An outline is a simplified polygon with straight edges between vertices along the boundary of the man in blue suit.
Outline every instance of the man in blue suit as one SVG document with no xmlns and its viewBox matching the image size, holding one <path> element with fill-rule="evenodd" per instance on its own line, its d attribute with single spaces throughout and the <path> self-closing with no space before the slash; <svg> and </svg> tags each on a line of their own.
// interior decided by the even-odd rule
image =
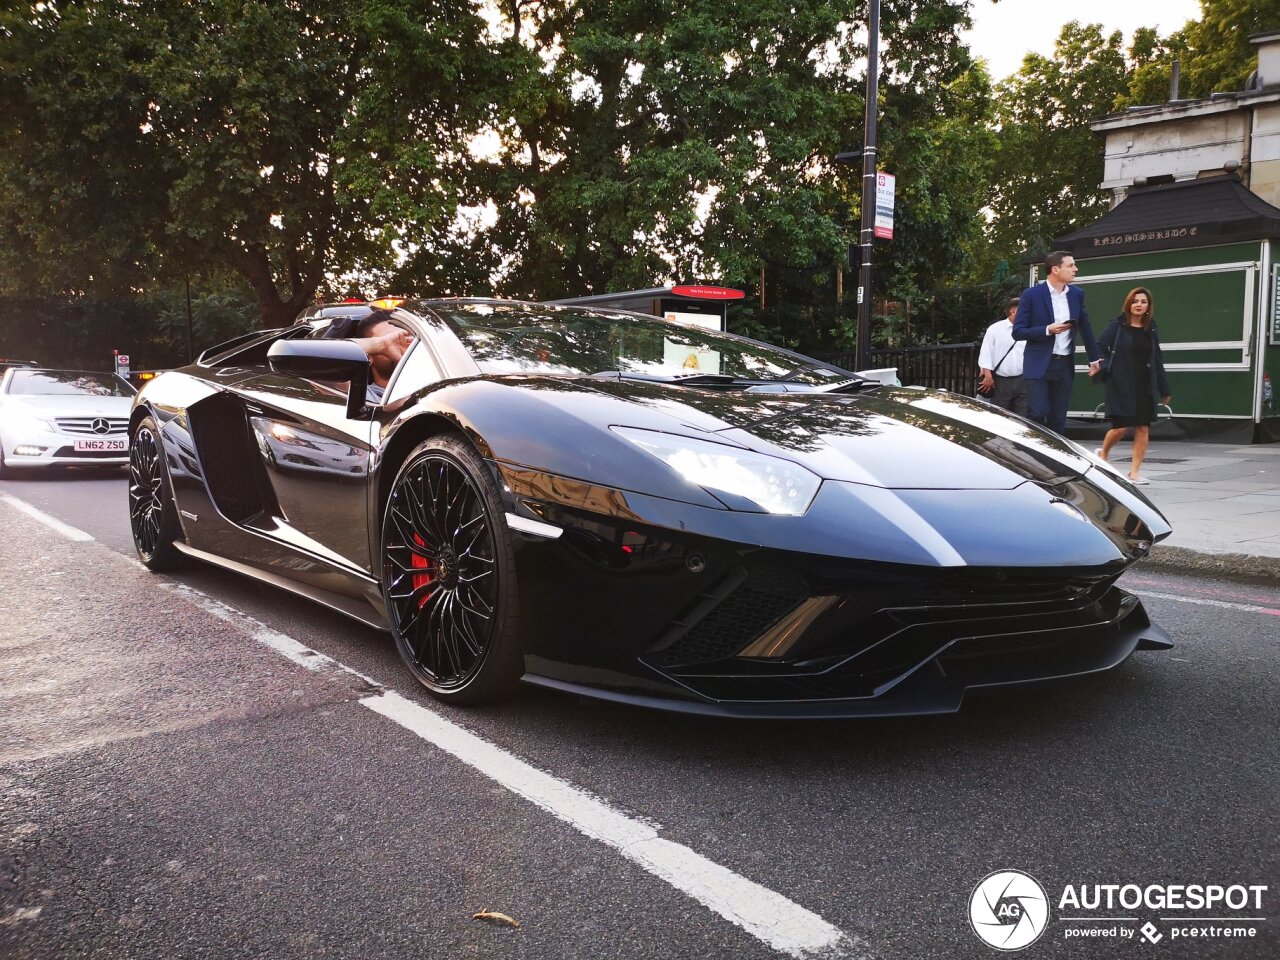
<svg viewBox="0 0 1280 960">
<path fill-rule="evenodd" d="M 1026 387 L 1030 418 L 1060 433 L 1065 433 L 1067 412 L 1074 376 L 1074 357 L 1077 343 L 1083 342 L 1090 362 L 1090 376 L 1097 372 L 1101 356 L 1084 305 L 1084 291 L 1069 285 L 1078 272 L 1073 255 L 1063 251 L 1056 251 L 1045 257 L 1047 279 L 1023 291 L 1020 297 L 1011 337 L 1026 342 L 1023 359 L 1023 376 Z"/>
</svg>

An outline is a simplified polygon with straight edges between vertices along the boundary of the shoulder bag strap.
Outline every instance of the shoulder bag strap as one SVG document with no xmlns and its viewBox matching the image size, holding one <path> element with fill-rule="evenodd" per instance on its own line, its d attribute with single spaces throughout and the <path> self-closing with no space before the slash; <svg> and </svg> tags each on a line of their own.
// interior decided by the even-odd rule
<svg viewBox="0 0 1280 960">
<path fill-rule="evenodd" d="M 1005 353 L 992 369 L 993 377 L 997 372 L 999 367 L 1007 357 L 1017 344 L 1016 340 L 1006 351 Z"/>
</svg>

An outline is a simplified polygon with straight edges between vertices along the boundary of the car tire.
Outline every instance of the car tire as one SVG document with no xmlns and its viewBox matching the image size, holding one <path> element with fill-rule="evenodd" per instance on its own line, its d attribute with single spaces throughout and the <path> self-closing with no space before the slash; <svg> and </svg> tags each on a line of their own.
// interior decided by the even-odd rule
<svg viewBox="0 0 1280 960">
<path fill-rule="evenodd" d="M 130 526 L 136 551 L 141 562 L 151 571 L 162 572 L 181 567 L 184 556 L 174 545 L 174 541 L 183 538 L 158 426 L 152 417 L 146 416 L 134 428 L 130 444 L 129 493 Z"/>
<path fill-rule="evenodd" d="M 522 623 L 511 540 L 497 486 L 482 460 L 464 441 L 450 434 L 430 438 L 414 449 L 397 472 L 383 514 L 381 548 L 383 598 L 398 653 L 420 683 L 441 701 L 470 705 L 499 701 L 513 696 L 524 671 Z"/>
</svg>

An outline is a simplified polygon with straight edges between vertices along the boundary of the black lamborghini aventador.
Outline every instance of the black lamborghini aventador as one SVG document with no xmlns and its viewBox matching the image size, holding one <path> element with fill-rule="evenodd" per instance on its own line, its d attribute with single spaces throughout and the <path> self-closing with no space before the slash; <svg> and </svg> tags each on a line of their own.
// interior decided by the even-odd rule
<svg viewBox="0 0 1280 960">
<path fill-rule="evenodd" d="M 509 696 L 522 681 L 671 710 L 740 716 L 847 716 L 954 712 L 969 688 L 1024 683 L 1108 670 L 1139 649 L 1171 644 L 1117 579 L 1171 529 L 1141 492 L 1072 442 L 978 400 L 933 390 L 887 386 L 803 356 L 741 337 L 627 313 L 490 300 L 403 301 L 385 316 L 415 338 L 375 403 L 366 389 L 372 368 L 358 344 L 335 337 L 336 316 L 368 313 L 368 304 L 320 309 L 290 328 L 250 334 L 204 352 L 192 366 L 160 375 L 140 390 L 131 417 L 130 521 L 141 561 L 159 571 L 192 556 L 291 590 L 393 634 L 400 655 L 418 680 L 440 699 L 474 704 Z"/>
</svg>

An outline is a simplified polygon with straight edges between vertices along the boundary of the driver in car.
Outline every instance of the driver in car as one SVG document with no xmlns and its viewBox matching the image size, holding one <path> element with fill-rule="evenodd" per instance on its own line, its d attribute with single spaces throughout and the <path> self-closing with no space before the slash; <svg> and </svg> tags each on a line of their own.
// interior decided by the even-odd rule
<svg viewBox="0 0 1280 960">
<path fill-rule="evenodd" d="M 370 382 L 367 387 L 366 398 L 369 403 L 380 403 L 389 380 L 403 356 L 415 338 L 410 332 L 391 323 L 391 314 L 384 310 L 375 310 L 365 316 L 357 318 L 337 318 L 324 335 L 326 339 L 350 339 L 361 347 L 369 358 L 371 366 Z"/>
</svg>

